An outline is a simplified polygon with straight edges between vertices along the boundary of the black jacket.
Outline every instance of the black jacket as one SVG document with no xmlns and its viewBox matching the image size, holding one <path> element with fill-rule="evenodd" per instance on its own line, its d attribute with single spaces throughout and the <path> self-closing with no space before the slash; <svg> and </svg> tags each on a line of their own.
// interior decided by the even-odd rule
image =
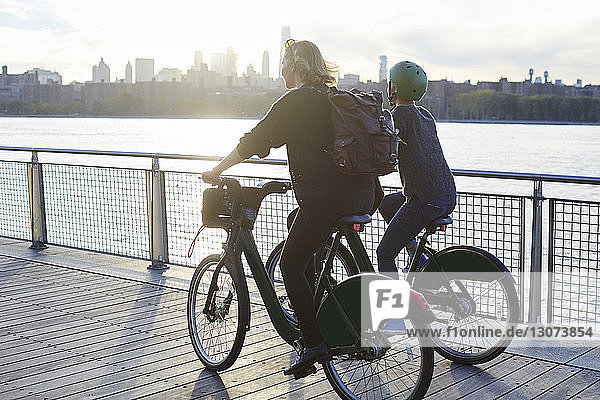
<svg viewBox="0 0 600 400">
<path fill-rule="evenodd" d="M 297 201 L 300 206 L 308 209 L 315 207 L 333 206 L 338 202 L 343 202 L 345 198 L 370 194 L 375 190 L 375 182 L 372 178 L 350 176 L 339 172 L 330 155 L 324 149 L 332 149 L 333 137 L 330 126 L 330 111 L 327 97 L 310 86 L 304 86 L 288 92 L 275 102 L 269 111 L 256 127 L 242 137 L 237 147 L 240 157 L 248 158 L 255 154 L 264 159 L 269 153 L 271 148 L 287 145 L 288 164 Z M 327 91 L 324 84 L 320 89 L 323 94 Z"/>
</svg>

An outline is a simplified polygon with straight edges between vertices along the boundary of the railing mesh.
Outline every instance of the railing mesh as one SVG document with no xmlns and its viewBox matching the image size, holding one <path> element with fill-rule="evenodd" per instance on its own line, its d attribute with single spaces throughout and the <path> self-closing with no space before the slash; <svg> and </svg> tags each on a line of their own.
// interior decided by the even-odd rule
<svg viewBox="0 0 600 400">
<path fill-rule="evenodd" d="M 149 258 L 146 188 L 146 172 L 142 170 L 49 164 L 44 164 L 44 184 L 46 208 L 46 217 L 49 243 L 132 257 Z"/>
<path fill-rule="evenodd" d="M 0 161 L 0 205 L 0 235 L 2 236 L 20 239 L 31 239 L 31 220 L 28 193 L 27 168 L 27 163 L 23 162 L 12 162 Z"/>
<path fill-rule="evenodd" d="M 143 170 L 54 164 L 43 164 L 43 180 L 48 238 L 48 243 L 146 259 L 150 258 L 148 230 L 147 171 Z M 549 282 L 548 313 L 557 323 L 600 322 L 598 256 L 600 203 L 552 199 L 547 204 L 551 204 L 550 256 L 549 263 L 554 272 Z M 530 227 L 530 222 L 525 223 L 525 205 L 531 205 L 526 196 L 517 196 L 459 192 L 457 206 L 452 215 L 454 222 L 445 233 L 437 233 L 431 237 L 432 247 L 439 249 L 453 245 L 471 245 L 489 251 L 507 265 L 519 284 L 524 265 L 525 226 Z M 223 230 L 209 229 L 200 234 L 193 258 L 187 258 L 188 247 L 201 223 L 202 193 L 208 186 L 199 179 L 199 174 L 179 172 L 165 172 L 169 262 L 193 267 L 206 255 L 220 251 L 227 234 Z M 27 179 L 27 163 L 0 161 L 0 236 L 31 240 L 31 227 Z M 265 261 L 273 248 L 287 236 L 286 217 L 297 206 L 293 193 L 269 195 L 263 202 L 255 225 L 254 232 L 259 252 Z M 361 236 L 368 253 L 376 268 L 376 247 L 387 226 L 377 212 Z M 267 179 L 239 177 L 243 185 L 256 185 Z M 401 269 L 409 260 L 404 250 L 396 262 Z M 400 189 L 392 187 L 384 187 L 386 195 Z"/>
<path fill-rule="evenodd" d="M 453 245 L 467 245 L 481 248 L 491 253 L 500 259 L 510 270 L 513 275 L 519 275 L 522 246 L 521 242 L 522 238 L 523 208 L 523 198 L 518 196 L 464 193 L 458 193 L 457 200 L 457 206 L 452 214 L 453 222 L 445 232 L 439 232 L 430 237 L 432 247 L 437 250 Z M 365 246 L 372 260 L 376 265 L 376 249 L 380 239 L 383 235 L 387 225 L 379 213 L 375 213 L 372 224 L 367 225 L 362 237 Z M 396 263 L 401 268 L 405 267 L 409 260 L 405 250 L 400 253 Z M 385 187 L 383 191 L 387 194 L 397 192 L 399 188 Z"/>
<path fill-rule="evenodd" d="M 221 252 L 221 244 L 226 240 L 226 232 L 221 229 L 206 229 L 198 236 L 192 258 L 187 257 L 189 246 L 202 223 L 201 211 L 203 190 L 210 186 L 200 180 L 200 174 L 173 172 L 165 172 L 167 211 L 167 228 L 169 239 L 169 256 L 171 262 L 183 265 L 195 266 L 207 255 Z M 262 204 L 253 231 L 259 252 L 265 263 L 271 251 L 276 245 L 286 237 L 286 217 L 297 206 L 292 191 L 285 194 L 274 194 L 267 197 Z M 237 177 L 243 186 L 255 186 L 270 179 L 264 178 Z"/>
<path fill-rule="evenodd" d="M 598 324 L 600 320 L 600 274 L 599 270 L 600 212 L 600 203 L 552 199 L 551 214 L 549 218 L 553 219 L 551 237 L 551 248 L 549 264 L 552 268 L 550 297 L 548 303 L 553 322 L 567 324 L 572 324 L 577 322 Z"/>
</svg>

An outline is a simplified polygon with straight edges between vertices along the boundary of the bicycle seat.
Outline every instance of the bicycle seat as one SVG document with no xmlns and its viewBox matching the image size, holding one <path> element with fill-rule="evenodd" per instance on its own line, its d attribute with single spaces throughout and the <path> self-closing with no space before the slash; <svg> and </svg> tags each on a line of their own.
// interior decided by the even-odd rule
<svg viewBox="0 0 600 400">
<path fill-rule="evenodd" d="M 335 221 L 334 227 L 338 228 L 346 226 L 352 226 L 356 224 L 366 224 L 371 222 L 371 217 L 368 213 L 363 215 L 356 215 L 344 216 Z"/>
<path fill-rule="evenodd" d="M 439 230 L 444 231 L 445 231 L 447 225 L 448 225 L 452 224 L 453 220 L 450 216 L 444 216 L 435 220 L 430 224 L 426 227 L 427 232 L 432 233 L 433 233 Z"/>
</svg>

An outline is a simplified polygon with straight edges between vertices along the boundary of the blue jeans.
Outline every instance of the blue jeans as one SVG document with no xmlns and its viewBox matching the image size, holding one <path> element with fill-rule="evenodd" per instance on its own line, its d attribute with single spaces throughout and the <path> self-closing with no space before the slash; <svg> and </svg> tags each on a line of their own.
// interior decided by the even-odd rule
<svg viewBox="0 0 600 400">
<path fill-rule="evenodd" d="M 397 268 L 395 264 L 395 259 L 403 248 L 407 247 L 409 254 L 414 254 L 417 246 L 415 238 L 418 233 L 437 218 L 450 214 L 456 206 L 456 195 L 451 196 L 422 203 L 417 197 L 407 198 L 401 193 L 395 193 L 384 197 L 379 207 L 379 211 L 385 220 L 389 224 L 381 240 L 377 250 L 378 267 L 380 272 L 397 273 Z"/>
</svg>

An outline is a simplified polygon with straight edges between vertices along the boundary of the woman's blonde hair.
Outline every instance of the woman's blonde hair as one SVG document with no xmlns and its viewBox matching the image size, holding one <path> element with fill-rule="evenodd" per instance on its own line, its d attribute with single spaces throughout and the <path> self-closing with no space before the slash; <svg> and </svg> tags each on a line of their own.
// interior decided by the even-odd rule
<svg viewBox="0 0 600 400">
<path fill-rule="evenodd" d="M 315 83 L 324 84 L 330 86 L 335 85 L 338 69 L 335 64 L 325 61 L 318 47 L 313 43 L 309 41 L 289 41 L 292 43 L 285 48 L 284 58 L 289 62 L 291 62 L 295 70 L 299 73 L 300 77 L 304 83 Z"/>
</svg>

